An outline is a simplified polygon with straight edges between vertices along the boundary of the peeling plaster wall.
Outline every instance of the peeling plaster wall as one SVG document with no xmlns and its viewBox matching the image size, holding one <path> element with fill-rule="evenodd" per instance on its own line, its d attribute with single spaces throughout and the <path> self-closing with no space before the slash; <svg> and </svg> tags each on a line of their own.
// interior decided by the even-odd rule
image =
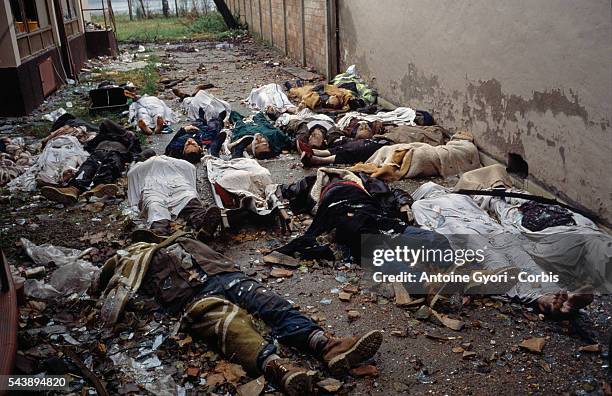
<svg viewBox="0 0 612 396">
<path fill-rule="evenodd" d="M 612 8 L 610 0 L 573 1 L 569 0 L 473 0 L 469 1 L 441 0 L 383 0 L 375 2 L 364 0 L 339 0 L 340 61 L 342 68 L 355 63 L 360 73 L 378 89 L 382 97 L 395 103 L 432 111 L 438 122 L 452 129 L 469 129 L 475 134 L 479 149 L 505 163 L 509 152 L 519 154 L 529 163 L 529 177 L 562 198 L 591 210 L 608 224 L 612 223 L 612 133 L 611 121 L 612 91 Z"/>
</svg>

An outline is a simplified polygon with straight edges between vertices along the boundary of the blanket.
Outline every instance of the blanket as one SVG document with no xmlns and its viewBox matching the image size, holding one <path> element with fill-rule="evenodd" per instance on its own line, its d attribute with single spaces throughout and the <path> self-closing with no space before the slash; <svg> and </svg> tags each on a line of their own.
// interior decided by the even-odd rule
<svg viewBox="0 0 612 396">
<path fill-rule="evenodd" d="M 455 135 L 446 145 L 438 146 L 418 142 L 385 146 L 376 151 L 366 162 L 355 165 L 349 169 L 355 172 L 362 171 L 387 181 L 395 181 L 404 178 L 409 178 L 435 176 L 441 176 L 446 177 L 463 173 L 480 167 L 480 161 L 477 147 L 472 143 L 473 138 L 470 133 L 464 132 Z"/>
</svg>

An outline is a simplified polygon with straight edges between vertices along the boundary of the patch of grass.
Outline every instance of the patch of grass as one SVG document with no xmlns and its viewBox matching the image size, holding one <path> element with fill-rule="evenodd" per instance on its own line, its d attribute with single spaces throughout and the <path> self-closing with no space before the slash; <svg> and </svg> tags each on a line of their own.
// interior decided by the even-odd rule
<svg viewBox="0 0 612 396">
<path fill-rule="evenodd" d="M 157 16 L 147 19 L 137 19 L 130 21 L 128 15 L 116 15 L 115 19 L 117 27 L 116 35 L 119 42 L 130 43 L 135 43 L 161 41 L 178 41 L 188 39 L 203 39 L 226 38 L 235 36 L 239 31 L 229 31 L 221 15 L 217 12 L 212 12 L 201 17 L 192 17 L 188 16 L 182 17 L 169 17 Z M 101 22 L 94 18 L 94 22 Z"/>
<path fill-rule="evenodd" d="M 119 84 L 131 82 L 137 87 L 137 93 L 140 95 L 148 94 L 149 95 L 154 95 L 162 89 L 161 85 L 159 82 L 160 74 L 156 65 L 159 61 L 159 58 L 152 56 L 148 58 L 146 66 L 142 68 L 124 71 L 102 71 L 93 75 L 88 80 L 94 82 L 108 81 L 106 80 L 113 81 Z"/>
<path fill-rule="evenodd" d="M 27 135 L 32 136 L 38 139 L 41 139 L 49 135 L 50 129 L 53 123 L 46 121 L 36 121 L 23 125 L 19 129 L 19 133 Z"/>
</svg>

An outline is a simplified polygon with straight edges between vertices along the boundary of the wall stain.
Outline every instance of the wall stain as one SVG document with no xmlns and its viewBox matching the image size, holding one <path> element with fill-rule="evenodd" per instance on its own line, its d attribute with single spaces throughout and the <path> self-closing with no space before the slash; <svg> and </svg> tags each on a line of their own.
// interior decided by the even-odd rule
<svg viewBox="0 0 612 396">
<path fill-rule="evenodd" d="M 493 120 L 499 123 L 503 118 L 512 121 L 517 121 L 516 113 L 519 113 L 524 118 L 526 113 L 532 111 L 542 113 L 550 111 L 556 116 L 559 114 L 564 114 L 568 116 L 576 116 L 581 118 L 585 124 L 589 123 L 588 113 L 585 108 L 579 102 L 578 95 L 573 93 L 570 89 L 570 98 L 567 97 L 561 89 L 552 89 L 544 92 L 534 91 L 531 98 L 527 99 L 513 94 L 507 95 L 502 92 L 501 83 L 495 79 L 489 79 L 491 80 L 481 81 L 477 84 L 469 83 L 467 87 L 467 91 L 470 96 L 479 106 L 490 108 Z M 477 114 L 484 117 L 485 113 L 482 111 Z"/>
<path fill-rule="evenodd" d="M 431 77 L 427 77 L 424 73 L 420 73 L 413 63 L 409 63 L 407 73 L 402 77 L 400 87 L 403 94 L 403 101 L 406 103 L 410 103 L 415 100 L 422 100 L 427 97 L 433 97 L 440 86 L 437 76 L 433 75 Z"/>
</svg>

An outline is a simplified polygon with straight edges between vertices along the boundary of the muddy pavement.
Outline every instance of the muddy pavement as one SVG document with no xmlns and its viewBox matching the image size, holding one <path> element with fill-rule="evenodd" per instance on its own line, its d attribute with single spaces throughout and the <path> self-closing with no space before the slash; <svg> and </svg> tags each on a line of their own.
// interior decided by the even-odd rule
<svg viewBox="0 0 612 396">
<path fill-rule="evenodd" d="M 553 322 L 544 320 L 526 308 L 501 298 L 481 298 L 463 306 L 459 297 L 443 301 L 438 309 L 465 323 L 460 331 L 451 330 L 427 316 L 419 306 L 400 308 L 395 305 L 393 288 L 387 285 L 372 286 L 359 267 L 348 263 L 306 262 L 286 276 L 275 277 L 262 259 L 264 254 L 304 231 L 310 222 L 308 216 L 296 216 L 293 221 L 295 232 L 283 235 L 273 221 L 245 218 L 231 231 L 212 243 L 213 247 L 236 260 L 244 271 L 296 305 L 330 332 L 342 336 L 379 328 L 385 332 L 384 343 L 370 367 L 340 379 L 342 386 L 337 393 L 366 394 L 602 394 L 607 390 L 607 339 L 611 330 L 612 299 L 598 296 L 577 322 Z M 96 322 L 98 308 L 94 297 L 58 302 L 29 301 L 22 311 L 19 336 L 20 370 L 37 372 L 41 369 L 60 371 L 66 363 L 52 358 L 65 348 L 71 348 L 106 386 L 111 394 L 144 393 L 173 394 L 178 393 L 235 394 L 237 388 L 253 378 L 234 379 L 215 350 L 185 334 L 174 332 L 178 318 L 148 311 L 145 300 L 127 306 L 124 319 L 113 332 L 100 328 Z M 19 273 L 33 265 L 23 253 L 17 239 L 24 237 L 37 244 L 47 243 L 81 249 L 95 247 L 88 257 L 96 266 L 129 243 L 129 233 L 135 223 L 125 213 L 125 185 L 118 198 L 94 202 L 80 202 L 70 208 L 51 203 L 38 196 L 2 194 L 0 201 L 0 225 L 3 248 Z M 272 82 L 281 83 L 295 77 L 282 68 L 295 65 L 274 52 L 249 40 L 243 40 L 226 50 L 215 49 L 215 42 L 196 42 L 177 45 L 147 45 L 147 53 L 160 58 L 162 78 L 185 79 L 176 86 L 189 93 L 202 83 L 215 84 L 210 92 L 231 103 L 232 108 L 244 114 L 249 112 L 243 101 L 253 87 Z M 294 181 L 313 171 L 303 169 L 296 154 L 288 153 L 261 163 L 271 171 L 274 182 L 285 183 Z M 321 370 L 325 379 L 325 370 L 318 360 L 282 346 L 281 352 L 309 367 Z M 522 340 L 543 337 L 545 344 L 541 353 L 534 353 L 518 346 Z M 198 187 L 204 200 L 212 202 L 204 167 L 198 167 Z M 67 95 L 74 100 L 73 86 L 51 97 L 44 111 L 64 103 Z M 147 145 L 161 154 L 171 135 L 148 137 Z M 178 111 L 179 102 L 169 89 L 157 95 Z M 396 183 L 411 193 L 427 179 Z M 92 384 L 84 379 L 74 392 L 85 394 Z M 581 346 L 600 344 L 603 351 L 587 352 Z M 339 300 L 342 289 L 351 291 L 348 301 Z M 186 122 L 184 114 L 177 127 Z M 275 391 L 268 385 L 265 392 Z"/>
</svg>

